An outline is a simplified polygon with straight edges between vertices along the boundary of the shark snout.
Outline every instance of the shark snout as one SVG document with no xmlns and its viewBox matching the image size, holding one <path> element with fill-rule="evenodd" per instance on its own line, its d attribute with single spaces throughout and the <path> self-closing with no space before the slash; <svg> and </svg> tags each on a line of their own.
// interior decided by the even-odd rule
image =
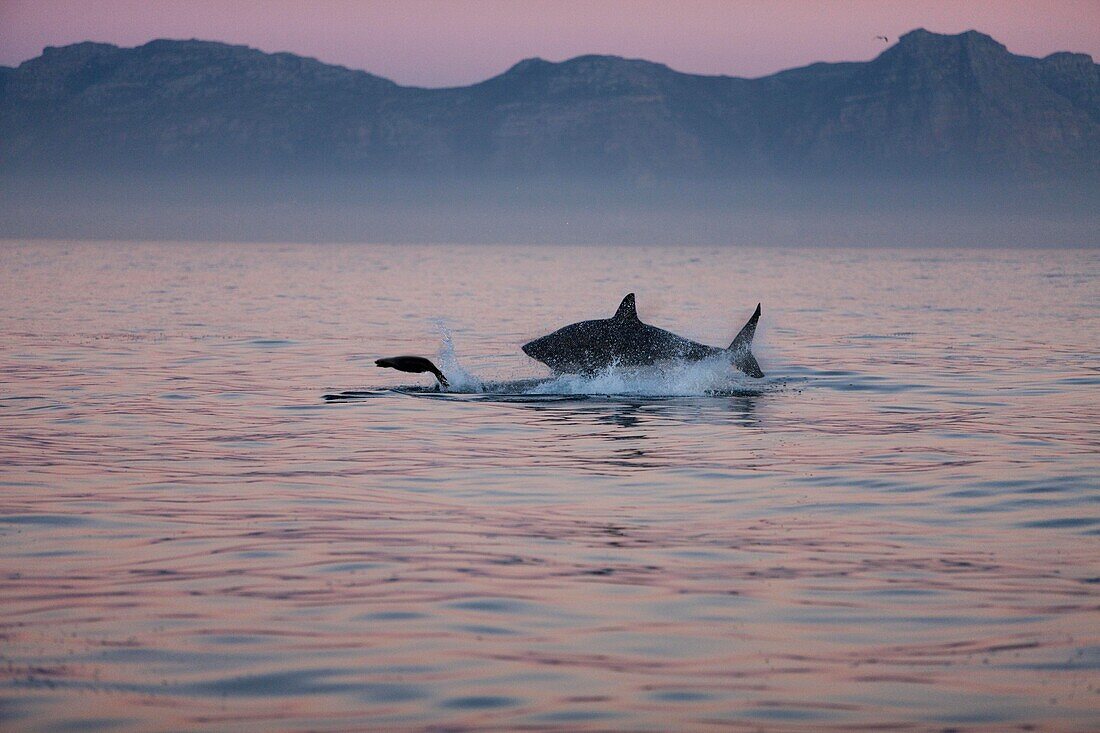
<svg viewBox="0 0 1100 733">
<path fill-rule="evenodd" d="M 535 359 L 539 359 L 542 351 L 540 343 L 541 339 L 535 340 L 525 344 L 521 347 L 522 351 L 530 357 Z"/>
</svg>

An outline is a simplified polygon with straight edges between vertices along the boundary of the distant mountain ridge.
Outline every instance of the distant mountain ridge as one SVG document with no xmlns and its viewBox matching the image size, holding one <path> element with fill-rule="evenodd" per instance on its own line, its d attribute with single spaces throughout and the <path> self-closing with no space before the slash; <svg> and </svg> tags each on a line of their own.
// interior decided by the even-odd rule
<svg viewBox="0 0 1100 733">
<path fill-rule="evenodd" d="M 498 179 L 529 176 L 609 178 L 633 182 L 683 179 L 792 180 L 810 177 L 976 178 L 1016 184 L 1100 178 L 1100 67 L 1085 54 L 1057 53 L 1041 59 L 1015 55 L 989 36 L 974 31 L 944 36 L 915 29 L 869 62 L 820 63 L 755 79 L 684 74 L 660 64 L 611 56 L 583 56 L 557 63 L 531 58 L 482 83 L 443 90 L 404 87 L 377 76 L 285 53 L 271 54 L 218 42 L 157 40 L 132 49 L 92 42 L 53 48 L 15 68 L 0 67 L 0 175 L 14 176 L 53 171 L 126 171 L 149 174 L 200 172 L 215 175 L 289 173 Z"/>
</svg>

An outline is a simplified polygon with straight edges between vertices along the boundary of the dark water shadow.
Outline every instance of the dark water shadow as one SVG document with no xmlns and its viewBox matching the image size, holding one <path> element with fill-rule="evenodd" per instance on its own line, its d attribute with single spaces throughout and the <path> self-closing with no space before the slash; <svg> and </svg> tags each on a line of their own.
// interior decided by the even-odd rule
<svg viewBox="0 0 1100 733">
<path fill-rule="evenodd" d="M 406 397 L 517 408 L 535 412 L 545 418 L 565 424 L 612 426 L 622 428 L 638 428 L 650 423 L 663 421 L 679 424 L 732 424 L 748 427 L 759 427 L 758 407 L 768 394 L 765 390 L 723 390 L 697 396 L 566 394 L 532 394 L 521 390 L 535 388 L 545 380 L 524 380 L 487 386 L 501 388 L 493 391 L 467 392 L 444 392 L 435 387 L 404 387 L 381 389 L 348 390 L 324 394 L 322 398 L 326 404 L 354 403 L 383 398 Z"/>
</svg>

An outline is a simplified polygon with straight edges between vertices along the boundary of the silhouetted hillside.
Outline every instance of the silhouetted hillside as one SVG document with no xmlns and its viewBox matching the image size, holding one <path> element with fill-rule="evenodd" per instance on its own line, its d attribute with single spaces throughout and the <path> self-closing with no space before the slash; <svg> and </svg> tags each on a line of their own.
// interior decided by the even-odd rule
<svg viewBox="0 0 1100 733">
<path fill-rule="evenodd" d="M 781 197 L 794 189 L 796 204 L 816 197 L 823 181 L 856 197 L 877 191 L 882 181 L 926 191 L 979 184 L 996 192 L 1058 189 L 1090 191 L 1100 183 L 1100 68 L 1085 54 L 1058 53 L 1042 59 L 1013 55 L 994 39 L 976 32 L 944 36 L 916 29 L 870 62 L 817 64 L 756 79 L 682 74 L 660 64 L 608 56 L 584 56 L 557 63 L 531 58 L 478 85 L 446 89 L 406 88 L 370 74 L 284 53 L 274 54 L 214 42 L 158 40 L 133 49 L 89 42 L 45 50 L 42 56 L 0 73 L 0 172 L 5 188 L 32 200 L 62 177 L 72 196 L 141 179 L 156 187 L 182 179 L 232 198 L 232 181 L 244 202 L 276 192 L 325 189 L 338 199 L 401 189 L 431 196 L 444 181 L 491 191 L 528 187 L 528 203 L 558 196 L 585 200 L 591 191 L 646 207 L 668 192 L 704 202 L 749 191 Z"/>
</svg>

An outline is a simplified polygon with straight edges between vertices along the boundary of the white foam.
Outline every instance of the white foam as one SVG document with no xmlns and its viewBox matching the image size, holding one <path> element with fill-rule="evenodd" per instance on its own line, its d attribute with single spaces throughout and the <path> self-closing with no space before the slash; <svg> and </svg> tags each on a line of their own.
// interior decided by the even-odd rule
<svg viewBox="0 0 1100 733">
<path fill-rule="evenodd" d="M 736 391 L 748 387 L 747 378 L 732 368 L 727 360 L 719 357 L 696 362 L 673 362 L 657 367 L 623 369 L 614 364 L 594 375 L 558 375 L 529 389 L 529 394 L 608 395 L 667 396 L 702 396 L 719 392 Z"/>
</svg>

